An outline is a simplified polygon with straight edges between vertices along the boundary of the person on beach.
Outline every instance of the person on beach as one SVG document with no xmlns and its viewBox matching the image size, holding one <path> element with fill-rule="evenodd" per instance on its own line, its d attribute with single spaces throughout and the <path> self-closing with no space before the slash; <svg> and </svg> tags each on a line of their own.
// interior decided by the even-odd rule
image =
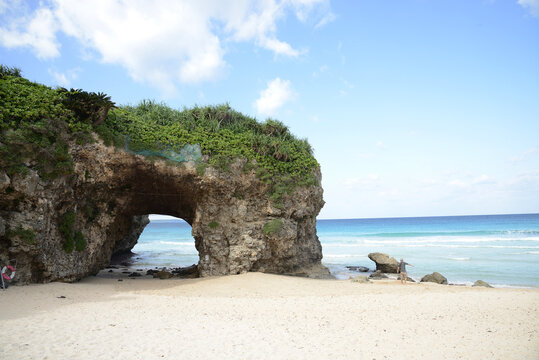
<svg viewBox="0 0 539 360">
<path fill-rule="evenodd" d="M 401 258 L 397 268 L 397 273 L 398 273 L 402 274 L 400 276 L 401 284 L 406 284 L 407 276 L 406 265 L 408 265 L 412 266 L 414 265 L 404 262 L 402 258 Z"/>
</svg>

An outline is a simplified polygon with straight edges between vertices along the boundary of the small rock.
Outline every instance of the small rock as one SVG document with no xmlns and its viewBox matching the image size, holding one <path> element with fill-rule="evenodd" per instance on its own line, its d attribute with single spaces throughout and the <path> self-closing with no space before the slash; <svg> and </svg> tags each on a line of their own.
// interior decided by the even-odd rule
<svg viewBox="0 0 539 360">
<path fill-rule="evenodd" d="M 370 283 L 367 276 L 365 275 L 361 275 L 351 278 L 351 281 L 355 283 Z"/>
<path fill-rule="evenodd" d="M 128 274 L 128 277 L 141 277 L 142 275 L 140 273 L 136 272 L 132 272 L 129 276 Z"/>
<path fill-rule="evenodd" d="M 492 286 L 486 282 L 481 280 L 478 280 L 471 286 L 476 287 L 482 287 L 493 288 L 493 286 Z"/>
<path fill-rule="evenodd" d="M 180 277 L 190 277 L 190 278 L 194 277 L 198 277 L 198 266 L 195 264 L 192 265 L 187 267 L 182 267 L 172 270 L 172 274 L 174 274 Z"/>
<path fill-rule="evenodd" d="M 107 272 L 111 273 L 113 272 L 113 271 L 112 269 Z"/>
<path fill-rule="evenodd" d="M 426 275 L 419 281 L 424 282 L 430 282 L 447 285 L 447 278 L 444 277 L 444 276 L 437 272 L 434 272 L 434 273 Z"/>
<path fill-rule="evenodd" d="M 364 266 L 347 266 L 345 267 L 352 271 L 364 272 L 368 272 L 369 270 L 369 268 Z"/>
<path fill-rule="evenodd" d="M 154 279 L 155 278 L 164 279 L 168 279 L 173 276 L 172 275 L 170 272 L 166 271 L 160 271 L 153 274 Z"/>
<path fill-rule="evenodd" d="M 126 271 L 122 271 L 123 274 L 129 274 L 132 272 Z"/>
<path fill-rule="evenodd" d="M 61 295 L 63 296 L 56 297 L 60 299 L 64 299 L 67 297 L 65 296 Z"/>
<path fill-rule="evenodd" d="M 379 270 L 377 270 L 369 276 L 369 279 L 377 280 L 382 279 L 387 279 L 388 277 L 388 276 L 384 274 Z"/>
<path fill-rule="evenodd" d="M 118 279 L 117 281 L 124 281 L 122 279 Z"/>
</svg>

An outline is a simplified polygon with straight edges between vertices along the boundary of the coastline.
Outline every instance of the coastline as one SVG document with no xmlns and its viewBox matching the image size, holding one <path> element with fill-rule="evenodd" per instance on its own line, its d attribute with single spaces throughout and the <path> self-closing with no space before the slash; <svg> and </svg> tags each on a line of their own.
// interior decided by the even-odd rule
<svg viewBox="0 0 539 360">
<path fill-rule="evenodd" d="M 23 359 L 48 358 L 78 358 L 97 359 L 114 357 L 118 359 L 207 358 L 244 358 L 271 359 L 306 358 L 319 359 L 374 358 L 503 359 L 535 359 L 539 354 L 539 290 L 474 288 L 466 286 L 448 286 L 429 283 L 401 285 L 396 280 L 383 280 L 367 284 L 354 283 L 348 280 L 319 280 L 257 273 L 209 278 L 160 280 L 147 277 L 118 279 L 114 277 L 107 278 L 101 274 L 73 284 L 59 283 L 11 287 L 0 295 L 0 320 L 7 331 L 0 339 L 0 357 Z"/>
</svg>

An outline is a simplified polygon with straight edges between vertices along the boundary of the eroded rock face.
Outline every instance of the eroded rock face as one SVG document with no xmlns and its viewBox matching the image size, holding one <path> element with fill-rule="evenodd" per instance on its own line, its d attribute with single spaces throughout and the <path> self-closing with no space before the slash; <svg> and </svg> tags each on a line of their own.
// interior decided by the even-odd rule
<svg viewBox="0 0 539 360">
<path fill-rule="evenodd" d="M 238 160 L 226 174 L 208 166 L 200 176 L 193 162 L 171 164 L 161 160 L 153 162 L 143 157 L 105 146 L 99 142 L 82 146 L 73 145 L 71 151 L 75 164 L 75 175 L 44 182 L 32 169 L 26 176 L 9 177 L 4 173 L 0 173 L 0 263 L 16 261 L 17 275 L 14 280 L 20 283 L 59 281 L 74 281 L 97 272 L 108 264 L 113 253 L 131 250 L 144 226 L 144 215 L 154 213 L 170 215 L 184 219 L 192 226 L 192 232 L 199 255 L 198 269 L 201 276 L 232 274 L 254 271 L 321 277 L 329 276 L 328 270 L 321 265 L 322 251 L 316 232 L 315 219 L 323 204 L 321 187 L 301 188 L 285 199 L 283 209 L 275 208 L 266 196 L 267 186 L 258 180 L 253 172 L 244 175 L 242 170 L 245 160 Z M 64 233 L 74 234 L 74 248 L 70 253 L 65 250 L 66 237 Z M 281 225 L 273 232 L 264 231 L 264 226 L 271 221 L 278 221 Z M 72 227 L 67 226 L 69 214 L 74 214 Z"/>
<path fill-rule="evenodd" d="M 376 265 L 376 270 L 385 273 L 397 273 L 398 263 L 396 259 L 386 254 L 382 253 L 369 253 L 368 256 Z"/>
</svg>

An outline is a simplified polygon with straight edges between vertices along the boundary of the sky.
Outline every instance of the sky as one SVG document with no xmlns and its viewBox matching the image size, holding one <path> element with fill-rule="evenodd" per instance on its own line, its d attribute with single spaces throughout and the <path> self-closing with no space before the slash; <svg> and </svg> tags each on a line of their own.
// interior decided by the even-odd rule
<svg viewBox="0 0 539 360">
<path fill-rule="evenodd" d="M 318 219 L 465 215 L 521 213 L 539 213 L 539 0 L 365 0 L 349 1 L 307 0 L 226 1 L 216 0 L 182 1 L 59 0 L 28 1 L 0 0 L 0 63 L 21 68 L 24 76 L 39 83 L 108 93 L 117 104 L 135 104 L 144 99 L 158 100 L 174 108 L 229 103 L 232 108 L 263 121 L 269 117 L 283 121 L 298 138 L 308 138 L 322 169 L 325 205 Z"/>
</svg>

